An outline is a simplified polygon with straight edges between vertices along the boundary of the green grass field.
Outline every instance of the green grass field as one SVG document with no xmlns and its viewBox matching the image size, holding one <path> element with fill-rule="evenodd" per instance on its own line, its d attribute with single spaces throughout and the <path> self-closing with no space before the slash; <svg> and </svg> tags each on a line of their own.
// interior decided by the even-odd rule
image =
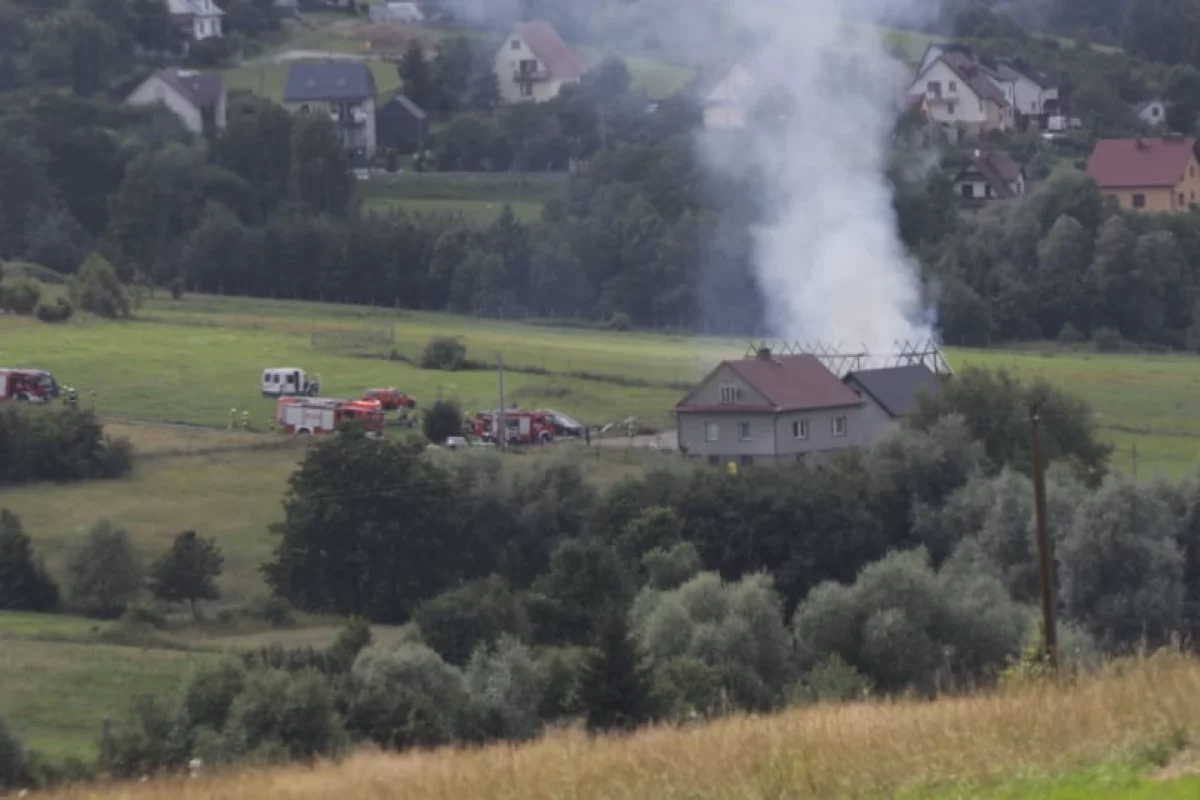
<svg viewBox="0 0 1200 800">
<path fill-rule="evenodd" d="M 506 204 L 521 221 L 531 222 L 540 218 L 544 202 L 554 196 L 565 184 L 567 176 L 560 174 L 534 174 L 513 176 L 495 173 L 426 173 L 406 172 L 358 183 L 357 194 L 365 210 L 383 213 L 398 209 L 411 213 L 455 213 L 463 215 L 467 220 L 481 226 L 488 225 L 500 216 Z"/>
</svg>

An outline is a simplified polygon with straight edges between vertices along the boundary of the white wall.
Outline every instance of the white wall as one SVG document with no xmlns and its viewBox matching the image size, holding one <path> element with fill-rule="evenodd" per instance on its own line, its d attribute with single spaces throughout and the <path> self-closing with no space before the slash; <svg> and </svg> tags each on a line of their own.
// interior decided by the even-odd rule
<svg viewBox="0 0 1200 800">
<path fill-rule="evenodd" d="M 938 61 L 918 77 L 909 93 L 924 93 L 928 99 L 930 119 L 942 123 L 963 123 L 971 125 L 981 125 L 987 122 L 987 116 L 980 99 L 971 88 L 964 83 L 953 70 L 942 61 Z M 942 100 L 936 100 L 933 93 L 929 88 L 929 83 L 940 83 Z M 945 101 L 952 101 L 953 112 L 950 105 Z M 954 90 L 949 89 L 954 83 Z"/>
<path fill-rule="evenodd" d="M 722 129 L 745 127 L 747 115 L 755 87 L 753 77 L 742 65 L 735 65 L 725 77 L 715 86 L 706 99 L 704 119 L 706 127 Z"/>
<path fill-rule="evenodd" d="M 158 76 L 151 76 L 128 97 L 126 102 L 131 105 L 142 106 L 162 103 L 180 119 L 186 128 L 194 133 L 199 134 L 203 132 L 203 122 L 201 111 L 172 87 Z M 219 124 L 223 123 L 224 109 L 223 104 L 218 109 Z"/>
<path fill-rule="evenodd" d="M 514 73 L 520 69 L 520 62 L 524 60 L 537 60 L 537 71 L 546 72 L 546 65 L 533 53 L 522 39 L 514 34 L 510 34 L 496 54 L 494 68 L 498 81 L 502 101 L 506 103 L 533 102 L 544 102 L 552 99 L 558 95 L 563 85 L 578 82 L 578 78 L 564 78 L 553 76 L 548 79 L 531 81 L 531 94 L 522 94 L 521 84 L 513 79 Z M 518 43 L 515 50 L 512 45 L 513 41 Z"/>
</svg>

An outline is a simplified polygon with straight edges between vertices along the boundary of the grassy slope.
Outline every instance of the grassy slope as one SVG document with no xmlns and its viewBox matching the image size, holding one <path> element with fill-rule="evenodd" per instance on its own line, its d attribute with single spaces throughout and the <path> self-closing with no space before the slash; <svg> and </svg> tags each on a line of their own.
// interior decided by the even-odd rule
<svg viewBox="0 0 1200 800">
<path fill-rule="evenodd" d="M 769 797 L 993 797 L 997 798 L 1186 797 L 1200 785 L 1192 776 L 1152 785 L 1140 777 L 1154 759 L 1187 758 L 1175 746 L 1200 734 L 1194 699 L 1200 684 L 1200 663 L 1172 655 L 1060 686 L 1049 685 L 928 702 L 904 701 L 817 707 L 760 718 L 736 717 L 682 730 L 667 728 L 645 731 L 632 737 L 591 739 L 579 733 L 559 733 L 525 746 L 396 755 L 362 753 L 342 764 L 230 773 L 205 782 L 179 781 L 61 792 L 52 797 L 119 797 L 135 800 L 165 796 L 219 800 L 265 796 L 450 799 L 526 798 L 530 800 L 687 797 L 696 800 L 726 800 Z"/>
<path fill-rule="evenodd" d="M 367 210 L 386 212 L 392 209 L 402 209 L 411 213 L 458 212 L 477 224 L 486 225 L 499 216 L 506 204 L 524 221 L 533 221 L 540 217 L 543 205 L 565 182 L 566 176 L 557 174 L 513 176 L 493 173 L 403 173 L 397 175 L 373 179 L 358 185 L 358 195 Z"/>
</svg>

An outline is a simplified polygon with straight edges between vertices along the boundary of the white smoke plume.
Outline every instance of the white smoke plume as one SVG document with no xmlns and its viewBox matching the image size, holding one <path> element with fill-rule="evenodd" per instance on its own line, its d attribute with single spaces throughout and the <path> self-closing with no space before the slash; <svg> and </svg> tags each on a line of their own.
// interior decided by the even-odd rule
<svg viewBox="0 0 1200 800">
<path fill-rule="evenodd" d="M 872 23 L 895 20 L 902 3 L 879 0 L 810 0 L 788 3 L 771 0 L 742 0 L 729 8 L 757 43 L 740 61 L 752 78 L 740 105 L 753 107 L 772 93 L 782 93 L 792 112 L 766 129 L 752 122 L 740 135 L 709 131 L 702 136 L 701 152 L 710 168 L 731 177 L 750 175 L 767 201 L 768 217 L 754 233 L 754 263 L 767 310 L 766 327 L 774 334 L 790 338 L 867 346 L 873 352 L 892 347 L 894 340 L 932 338 L 916 266 L 899 238 L 886 169 L 892 131 L 911 71 L 889 54 L 883 31 Z"/>
</svg>

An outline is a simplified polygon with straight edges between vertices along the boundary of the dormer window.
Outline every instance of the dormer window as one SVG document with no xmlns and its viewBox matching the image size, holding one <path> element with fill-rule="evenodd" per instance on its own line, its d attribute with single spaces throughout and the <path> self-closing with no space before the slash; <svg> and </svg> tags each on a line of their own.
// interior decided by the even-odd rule
<svg viewBox="0 0 1200 800">
<path fill-rule="evenodd" d="M 738 385 L 724 385 L 720 387 L 721 404 L 732 404 L 737 402 L 740 393 Z"/>
<path fill-rule="evenodd" d="M 519 50 L 521 46 L 519 39 L 513 39 L 510 43 L 510 50 Z"/>
</svg>

